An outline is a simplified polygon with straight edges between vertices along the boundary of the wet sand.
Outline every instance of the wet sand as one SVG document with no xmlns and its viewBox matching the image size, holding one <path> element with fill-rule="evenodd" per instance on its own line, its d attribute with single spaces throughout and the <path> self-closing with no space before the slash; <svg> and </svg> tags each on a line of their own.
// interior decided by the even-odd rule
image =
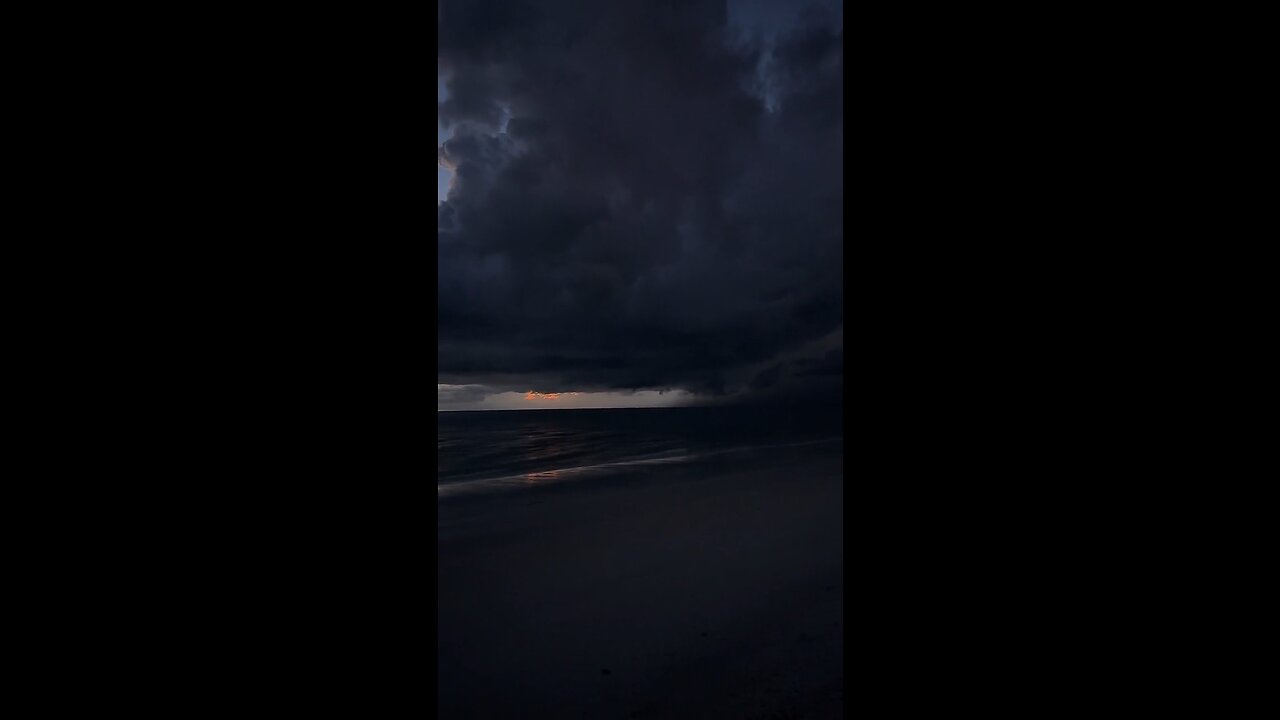
<svg viewBox="0 0 1280 720">
<path fill-rule="evenodd" d="M 842 461 L 838 450 L 823 456 L 731 466 L 658 469 L 643 477 L 583 481 L 492 496 L 441 500 L 438 507 L 438 713 L 441 718 L 840 718 L 843 687 Z"/>
</svg>

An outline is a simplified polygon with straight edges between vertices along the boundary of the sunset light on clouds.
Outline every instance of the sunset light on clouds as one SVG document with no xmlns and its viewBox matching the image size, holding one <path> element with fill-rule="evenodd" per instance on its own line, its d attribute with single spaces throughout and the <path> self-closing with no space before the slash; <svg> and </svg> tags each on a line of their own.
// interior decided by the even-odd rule
<svg viewBox="0 0 1280 720">
<path fill-rule="evenodd" d="M 686 391 L 676 389 L 599 392 L 567 391 L 557 392 L 526 391 L 522 392 L 493 390 L 479 385 L 459 385 L 437 384 L 437 410 L 505 410 L 549 408 L 578 409 L 620 407 L 665 407 L 688 403 L 693 396 Z"/>
<path fill-rule="evenodd" d="M 525 394 L 525 399 L 530 401 L 543 399 L 554 400 L 559 399 L 562 393 L 546 393 L 530 391 Z M 576 396 L 581 394 L 577 392 L 563 393 L 563 394 L 569 396 Z"/>
</svg>

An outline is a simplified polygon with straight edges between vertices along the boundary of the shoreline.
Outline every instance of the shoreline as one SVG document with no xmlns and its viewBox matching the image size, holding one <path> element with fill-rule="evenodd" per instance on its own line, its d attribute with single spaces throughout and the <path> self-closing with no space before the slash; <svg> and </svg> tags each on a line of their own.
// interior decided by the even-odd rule
<svg viewBox="0 0 1280 720">
<path fill-rule="evenodd" d="M 839 717 L 842 705 L 843 637 L 842 454 L 830 454 L 784 459 L 761 466 L 707 464 L 687 468 L 649 467 L 644 473 L 438 502 L 438 715 L 444 718 L 618 717 L 622 718 L 789 717 Z"/>
</svg>

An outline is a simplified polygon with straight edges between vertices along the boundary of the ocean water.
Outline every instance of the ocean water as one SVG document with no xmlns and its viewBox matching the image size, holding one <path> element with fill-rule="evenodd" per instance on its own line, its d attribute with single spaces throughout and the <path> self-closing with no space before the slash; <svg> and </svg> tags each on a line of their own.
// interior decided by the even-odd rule
<svg viewBox="0 0 1280 720">
<path fill-rule="evenodd" d="M 842 419 L 838 411 L 795 408 L 689 407 L 681 408 L 451 412 L 438 412 L 438 497 L 444 497 L 572 481 L 586 481 L 606 475 L 709 463 L 721 466 L 737 463 L 755 464 L 783 462 L 798 455 L 843 452 Z"/>
</svg>

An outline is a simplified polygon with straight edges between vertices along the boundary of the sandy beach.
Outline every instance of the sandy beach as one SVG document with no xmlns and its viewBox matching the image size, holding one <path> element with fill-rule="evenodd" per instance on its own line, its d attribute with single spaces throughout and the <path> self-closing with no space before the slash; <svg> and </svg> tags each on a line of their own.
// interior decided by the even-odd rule
<svg viewBox="0 0 1280 720">
<path fill-rule="evenodd" d="M 838 446 L 825 455 L 758 463 L 649 470 L 645 476 L 576 482 L 479 497 L 441 499 L 438 506 L 438 714 L 443 718 L 840 718 L 843 686 L 842 455 Z"/>
</svg>

